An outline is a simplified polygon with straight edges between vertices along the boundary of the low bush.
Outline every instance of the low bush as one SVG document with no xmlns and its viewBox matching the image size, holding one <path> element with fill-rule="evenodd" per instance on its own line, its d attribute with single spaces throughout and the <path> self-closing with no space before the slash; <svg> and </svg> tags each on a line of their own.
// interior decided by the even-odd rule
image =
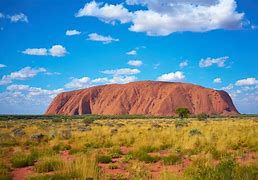
<svg viewBox="0 0 258 180">
<path fill-rule="evenodd" d="M 11 162 L 13 166 L 13 167 L 18 168 L 30 166 L 34 165 L 34 164 L 38 157 L 38 154 L 31 153 L 33 154 L 27 154 L 29 155 L 23 154 L 16 154 L 16 155 L 12 157 Z"/>
<path fill-rule="evenodd" d="M 140 151 L 148 153 L 153 152 L 160 150 L 156 147 L 150 146 L 143 146 L 139 148 L 139 152 Z"/>
<path fill-rule="evenodd" d="M 197 115 L 197 119 L 200 121 L 204 121 L 208 119 L 209 115 L 205 113 L 201 113 Z"/>
<path fill-rule="evenodd" d="M 217 165 L 216 170 L 218 174 L 219 179 L 224 180 L 233 180 L 234 178 L 234 170 L 236 167 L 237 166 L 236 162 L 232 159 L 225 159 L 223 160 Z"/>
<path fill-rule="evenodd" d="M 112 158 L 117 158 L 121 157 L 122 153 L 120 149 L 118 148 L 114 149 L 112 149 L 110 153 L 109 153 Z"/>
<path fill-rule="evenodd" d="M 12 179 L 10 175 L 10 168 L 4 164 L 5 163 L 0 162 L 0 179 L 3 180 L 11 180 Z"/>
<path fill-rule="evenodd" d="M 133 156 L 140 161 L 142 161 L 146 163 L 153 163 L 157 162 L 160 158 L 155 156 L 155 157 L 148 155 L 148 153 L 144 151 L 138 151 L 134 153 L 133 152 Z"/>
<path fill-rule="evenodd" d="M 111 163 L 112 161 L 112 160 L 111 156 L 105 155 L 101 155 L 96 157 L 96 161 L 99 163 Z"/>
<path fill-rule="evenodd" d="M 162 160 L 165 165 L 173 165 L 178 164 L 182 162 L 182 158 L 181 155 L 175 154 L 174 155 L 170 155 L 166 157 L 162 157 Z"/>
<path fill-rule="evenodd" d="M 63 165 L 64 167 L 64 162 L 57 157 L 45 157 L 35 165 L 35 171 L 39 173 L 49 172 L 58 170 L 62 169 Z"/>
<path fill-rule="evenodd" d="M 235 173 L 234 178 L 237 180 L 254 180 L 258 179 L 258 165 L 248 165 L 246 166 L 237 166 L 235 170 Z"/>
<path fill-rule="evenodd" d="M 185 176 L 190 177 L 195 180 L 208 180 L 217 179 L 217 175 L 216 172 L 215 167 L 212 166 L 207 160 L 203 159 L 199 159 L 195 161 L 188 167 L 187 168 L 184 173 Z"/>
<path fill-rule="evenodd" d="M 201 135 L 202 134 L 200 130 L 196 129 L 191 129 L 189 132 L 189 136 Z"/>
<path fill-rule="evenodd" d="M 56 145 L 55 145 L 51 148 L 56 152 L 67 150 L 70 150 L 71 148 L 71 146 L 67 144 L 61 143 Z"/>
</svg>

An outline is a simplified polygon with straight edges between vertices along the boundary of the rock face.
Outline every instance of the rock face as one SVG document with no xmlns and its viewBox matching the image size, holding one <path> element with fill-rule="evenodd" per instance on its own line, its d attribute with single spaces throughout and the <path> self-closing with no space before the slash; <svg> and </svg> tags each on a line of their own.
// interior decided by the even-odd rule
<svg viewBox="0 0 258 180">
<path fill-rule="evenodd" d="M 175 115 L 176 108 L 183 107 L 188 108 L 192 114 L 205 113 L 212 115 L 234 115 L 239 114 L 227 92 L 214 90 L 191 84 L 183 83 L 149 81 L 141 81 L 139 82 L 134 82 L 126 84 L 114 84 L 98 86 L 74 91 L 61 93 L 55 97 L 46 112 L 47 115 L 71 115 L 94 114 L 110 115 L 127 114 L 139 114 L 164 116 Z"/>
</svg>

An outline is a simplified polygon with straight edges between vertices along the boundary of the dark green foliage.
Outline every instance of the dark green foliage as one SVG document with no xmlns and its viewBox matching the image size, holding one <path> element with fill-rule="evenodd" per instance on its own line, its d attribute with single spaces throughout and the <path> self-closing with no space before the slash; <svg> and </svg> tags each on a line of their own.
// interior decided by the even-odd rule
<svg viewBox="0 0 258 180">
<path fill-rule="evenodd" d="M 190 111 L 186 108 L 178 108 L 177 110 L 176 108 L 176 113 L 181 119 L 186 118 L 187 118 L 190 113 Z"/>
<path fill-rule="evenodd" d="M 146 163 L 153 163 L 157 162 L 160 158 L 159 157 L 155 157 L 151 156 L 145 151 L 140 150 L 138 151 L 133 153 L 133 157 L 134 157 L 140 161 L 142 161 Z"/>
<path fill-rule="evenodd" d="M 11 180 L 12 179 L 10 175 L 10 171 L 11 169 L 3 163 L 1 161 L 0 164 L 0 180 Z"/>
<path fill-rule="evenodd" d="M 172 146 L 172 144 L 162 144 L 159 149 L 161 150 L 165 150 L 171 148 Z"/>
<path fill-rule="evenodd" d="M 152 146 L 143 146 L 139 148 L 139 151 L 142 151 L 147 153 L 154 152 L 160 150 L 156 147 Z"/>
<path fill-rule="evenodd" d="M 95 118 L 93 117 L 87 117 L 89 118 L 85 118 L 83 121 L 83 123 L 86 125 L 84 126 L 89 126 L 94 122 Z"/>
<path fill-rule="evenodd" d="M 96 157 L 96 161 L 99 163 L 111 163 L 112 161 L 112 160 L 111 156 L 103 155 L 98 156 Z"/>
<path fill-rule="evenodd" d="M 219 179 L 224 180 L 233 180 L 234 178 L 234 169 L 236 168 L 236 164 L 234 160 L 232 159 L 225 159 L 220 162 L 216 168 L 219 178 Z"/>
<path fill-rule="evenodd" d="M 117 158 L 121 157 L 122 153 L 120 149 L 118 148 L 114 149 L 112 149 L 110 153 L 109 153 L 112 158 Z"/>
<path fill-rule="evenodd" d="M 208 119 L 209 115 L 205 113 L 201 113 L 197 115 L 197 119 L 200 121 L 204 121 Z"/>
<path fill-rule="evenodd" d="M 38 162 L 35 166 L 35 170 L 39 173 L 51 172 L 52 171 L 60 170 L 63 165 L 63 162 L 61 160 L 55 159 L 49 159 L 45 160 L 41 161 L 43 162 Z"/>
<path fill-rule="evenodd" d="M 123 155 L 123 160 L 122 161 L 126 163 L 127 163 L 131 160 L 133 159 L 133 155 L 134 154 L 130 153 L 128 154 L 124 156 Z"/>
<path fill-rule="evenodd" d="M 238 180 L 257 180 L 258 178 L 258 166 L 252 165 L 248 165 L 246 166 L 238 166 L 235 171 L 235 179 Z"/>
<path fill-rule="evenodd" d="M 12 157 L 11 161 L 13 166 L 16 168 L 18 168 L 30 166 L 34 165 L 34 163 L 38 158 L 38 154 L 31 154 L 27 155 L 23 154 L 19 154 L 15 155 L 14 157 Z"/>
<path fill-rule="evenodd" d="M 181 155 L 177 154 L 174 154 L 166 157 L 162 157 L 162 160 L 165 165 L 173 165 L 178 164 L 182 162 L 182 158 Z"/>
<path fill-rule="evenodd" d="M 213 180 L 217 179 L 217 174 L 215 168 L 209 163 L 205 160 L 204 159 L 200 159 L 195 161 L 185 170 L 184 174 L 188 177 L 191 177 L 191 179 L 198 180 Z"/>
<path fill-rule="evenodd" d="M 56 145 L 55 145 L 51 148 L 56 152 L 58 152 L 66 150 L 70 150 L 71 148 L 72 147 L 68 144 L 61 143 Z"/>
<path fill-rule="evenodd" d="M 185 120 L 176 120 L 174 123 L 176 128 L 179 129 L 183 127 L 188 126 L 189 121 Z"/>
<path fill-rule="evenodd" d="M 197 129 L 191 129 L 189 132 L 189 136 L 201 135 L 202 134 L 201 131 L 200 131 Z"/>
</svg>

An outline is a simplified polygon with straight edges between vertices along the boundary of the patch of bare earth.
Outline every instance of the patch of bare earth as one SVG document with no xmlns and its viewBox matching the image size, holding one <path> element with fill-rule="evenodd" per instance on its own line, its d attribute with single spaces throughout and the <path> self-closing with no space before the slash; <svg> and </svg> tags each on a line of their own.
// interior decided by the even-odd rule
<svg viewBox="0 0 258 180">
<path fill-rule="evenodd" d="M 147 164 L 147 168 L 151 173 L 153 179 L 157 178 L 165 171 L 172 173 L 177 173 L 175 174 L 181 175 L 184 171 L 192 162 L 191 160 L 187 159 L 183 159 L 181 164 L 171 165 L 165 165 L 161 162 L 160 161 L 155 163 Z"/>
<path fill-rule="evenodd" d="M 24 180 L 26 176 L 31 175 L 33 172 L 33 166 L 28 166 L 30 167 L 17 168 L 12 171 L 11 175 L 13 180 Z"/>
<path fill-rule="evenodd" d="M 68 150 L 63 150 L 65 151 L 60 151 L 60 153 L 59 153 L 62 160 L 66 161 L 70 161 L 74 159 L 73 158 L 72 155 L 70 155 Z"/>
<path fill-rule="evenodd" d="M 102 173 L 106 175 L 108 175 L 112 177 L 116 177 L 118 175 L 122 175 L 123 177 L 127 177 L 129 176 L 129 172 L 126 170 L 127 164 L 122 162 L 122 158 L 113 158 L 112 161 L 112 163 L 107 164 L 101 163 L 98 164 L 98 165 L 100 168 Z M 112 165 L 116 166 L 114 167 L 116 168 L 111 168 Z"/>
<path fill-rule="evenodd" d="M 250 152 L 246 153 L 242 156 L 241 157 L 237 157 L 237 162 L 240 164 L 244 165 L 256 163 L 258 162 L 258 153 L 253 152 Z"/>
</svg>

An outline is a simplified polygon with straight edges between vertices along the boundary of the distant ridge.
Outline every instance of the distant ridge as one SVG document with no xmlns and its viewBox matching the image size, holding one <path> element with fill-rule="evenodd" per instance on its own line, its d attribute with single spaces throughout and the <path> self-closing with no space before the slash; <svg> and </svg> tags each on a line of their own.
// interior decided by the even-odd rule
<svg viewBox="0 0 258 180">
<path fill-rule="evenodd" d="M 176 108 L 183 107 L 188 108 L 192 114 L 198 114 L 203 112 L 212 115 L 235 115 L 239 114 L 227 92 L 212 89 L 193 84 L 172 82 L 146 81 L 139 81 L 137 82 L 133 82 L 126 84 L 113 84 L 97 86 L 84 89 L 61 93 L 57 95 L 49 106 L 45 114 L 48 115 L 73 115 L 92 114 L 107 115 L 130 114 L 154 115 L 161 116 L 168 116 L 175 115 Z"/>
</svg>

